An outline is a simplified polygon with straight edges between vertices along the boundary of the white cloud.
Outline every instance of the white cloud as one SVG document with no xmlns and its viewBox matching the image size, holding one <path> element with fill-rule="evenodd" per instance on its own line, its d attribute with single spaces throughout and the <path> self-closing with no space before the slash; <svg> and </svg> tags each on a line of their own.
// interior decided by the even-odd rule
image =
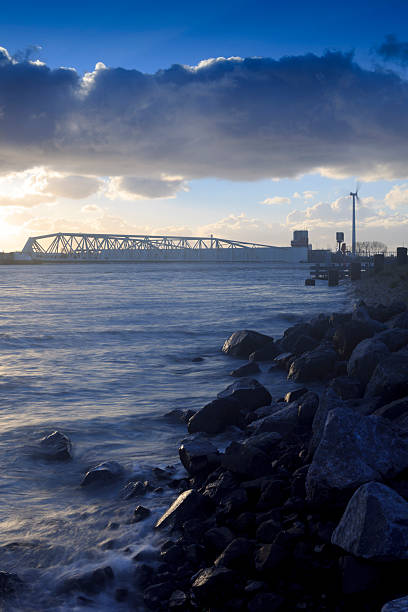
<svg viewBox="0 0 408 612">
<path fill-rule="evenodd" d="M 404 184 L 400 185 L 394 185 L 390 191 L 386 194 L 385 199 L 385 203 L 390 209 L 394 210 L 408 205 L 408 184 Z"/>
<path fill-rule="evenodd" d="M 275 205 L 286 204 L 290 204 L 291 200 L 290 198 L 286 197 L 279 196 L 275 196 L 271 198 L 267 198 L 261 202 L 259 203 L 266 205 Z"/>
<path fill-rule="evenodd" d="M 118 198 L 127 200 L 144 199 L 170 199 L 175 198 L 178 192 L 184 191 L 188 191 L 188 186 L 182 177 L 175 177 L 147 178 L 131 176 L 115 177 L 110 180 L 106 195 L 112 199 Z"/>
</svg>

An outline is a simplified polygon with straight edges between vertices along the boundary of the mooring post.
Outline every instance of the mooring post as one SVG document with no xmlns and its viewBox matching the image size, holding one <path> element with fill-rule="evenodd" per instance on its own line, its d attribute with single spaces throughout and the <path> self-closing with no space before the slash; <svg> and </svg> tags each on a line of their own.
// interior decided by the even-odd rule
<svg viewBox="0 0 408 612">
<path fill-rule="evenodd" d="M 361 262 L 352 262 L 350 265 L 350 277 L 351 281 L 361 280 Z"/>
<path fill-rule="evenodd" d="M 339 282 L 339 273 L 337 269 L 335 268 L 329 268 L 328 271 L 328 286 L 337 286 Z"/>
<path fill-rule="evenodd" d="M 405 247 L 397 247 L 397 265 L 406 265 L 408 260 L 407 255 L 407 248 Z"/>
<path fill-rule="evenodd" d="M 375 254 L 374 257 L 374 272 L 377 273 L 381 272 L 384 268 L 384 254 L 382 253 L 380 254 Z"/>
</svg>

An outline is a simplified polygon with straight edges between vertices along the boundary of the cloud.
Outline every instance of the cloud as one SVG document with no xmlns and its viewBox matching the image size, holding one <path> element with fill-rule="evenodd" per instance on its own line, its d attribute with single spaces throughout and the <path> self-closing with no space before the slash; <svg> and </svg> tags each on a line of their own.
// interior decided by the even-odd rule
<svg viewBox="0 0 408 612">
<path fill-rule="evenodd" d="M 408 65 L 408 42 L 399 42 L 395 35 L 390 34 L 385 37 L 385 41 L 379 46 L 375 50 L 377 54 L 381 56 L 383 60 L 388 61 L 393 61 L 399 64 L 404 66 Z"/>
<path fill-rule="evenodd" d="M 327 228 L 336 226 L 340 223 L 347 224 L 351 224 L 351 213 L 352 205 L 350 197 L 341 197 L 330 203 L 326 202 L 319 202 L 302 210 L 294 210 L 287 215 L 286 222 L 289 227 L 296 229 L 297 227 L 318 228 Z M 373 217 L 377 215 L 377 211 L 372 205 L 371 198 L 364 199 L 362 198 L 358 201 L 357 215 L 359 222 Z"/>
<path fill-rule="evenodd" d="M 108 197 L 113 199 L 118 197 L 122 199 L 132 200 L 139 199 L 166 199 L 176 197 L 177 193 L 181 191 L 188 191 L 188 187 L 183 178 L 177 177 L 164 177 L 159 179 L 155 179 L 131 176 L 126 177 L 116 177 L 111 179 L 107 193 Z"/>
<path fill-rule="evenodd" d="M 67 176 L 53 176 L 47 177 L 45 190 L 57 197 L 73 199 L 83 199 L 98 192 L 103 184 L 102 181 L 94 177 L 79 176 L 73 175 Z"/>
<path fill-rule="evenodd" d="M 261 202 L 260 203 L 262 204 L 269 205 L 290 204 L 291 200 L 291 199 L 287 197 L 275 196 L 271 198 L 267 198 Z"/>
<path fill-rule="evenodd" d="M 393 210 L 408 205 L 408 184 L 403 184 L 401 185 L 394 185 L 392 189 L 386 194 L 385 199 L 385 204 Z"/>
<path fill-rule="evenodd" d="M 231 214 L 212 223 L 202 226 L 197 229 L 199 236 L 209 236 L 212 234 L 217 237 L 225 238 L 233 240 L 239 240 L 264 244 L 271 244 L 282 241 L 282 236 L 280 232 L 278 236 L 276 224 L 273 225 L 267 224 L 262 220 L 257 218 L 250 218 L 243 212 L 239 214 Z M 289 244 L 289 235 L 288 240 L 287 244 Z M 272 237 L 274 233 L 274 240 Z"/>
<path fill-rule="evenodd" d="M 162 180 L 162 176 L 181 176 L 187 180 L 206 177 L 236 180 L 293 177 L 317 171 L 330 176 L 358 175 L 362 177 L 408 178 L 408 82 L 390 71 L 368 70 L 358 65 L 350 54 L 327 53 L 321 57 L 311 54 L 274 60 L 266 58 L 221 58 L 204 61 L 194 67 L 178 65 L 150 74 L 97 64 L 96 69 L 82 77 L 75 70 L 64 68 L 53 70 L 44 65 L 27 61 L 17 61 L 4 50 L 0 50 L 0 173 L 26 170 L 36 164 L 66 175 L 140 177 L 138 186 L 125 183 L 131 194 L 156 193 L 151 185 L 141 185 L 141 179 Z"/>
</svg>

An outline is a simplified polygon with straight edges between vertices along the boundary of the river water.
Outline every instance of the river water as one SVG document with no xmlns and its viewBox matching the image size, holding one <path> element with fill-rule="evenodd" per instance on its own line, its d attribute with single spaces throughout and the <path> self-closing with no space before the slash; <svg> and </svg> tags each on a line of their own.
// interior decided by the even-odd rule
<svg viewBox="0 0 408 612">
<path fill-rule="evenodd" d="M 236 329 L 254 329 L 276 337 L 297 320 L 322 312 L 344 310 L 347 300 L 346 287 L 328 288 L 326 282 L 305 288 L 308 266 L 279 264 L 78 264 L 0 267 L 0 498 L 0 571 L 16 572 L 25 583 L 14 600 L 4 604 L 3 610 L 69 610 L 84 609 L 78 593 L 65 593 L 59 587 L 67 577 L 110 564 L 115 574 L 115 586 L 92 598 L 94 610 L 144 609 L 133 592 L 130 602 L 116 603 L 113 589 L 131 587 L 135 566 L 130 557 L 143 548 L 159 544 L 159 535 L 152 533 L 152 525 L 176 494 L 166 487 L 139 500 L 124 501 L 120 493 L 128 479 L 153 480 L 152 468 L 174 465 L 178 474 L 184 474 L 177 457 L 178 442 L 186 435 L 186 426 L 166 421 L 162 415 L 175 408 L 199 409 L 233 381 L 228 373 L 243 362 L 224 356 L 220 350 L 225 339 Z M 32 452 L 41 437 L 57 429 L 69 436 L 73 445 L 73 460 L 49 463 Z M 79 485 L 87 469 L 108 459 L 117 461 L 125 468 L 124 480 L 114 485 L 93 490 Z M 282 375 L 265 372 L 258 377 L 277 398 L 288 385 Z M 141 524 L 129 523 L 137 502 L 151 508 L 152 516 Z M 221 446 L 227 442 L 221 437 L 217 442 Z"/>
</svg>

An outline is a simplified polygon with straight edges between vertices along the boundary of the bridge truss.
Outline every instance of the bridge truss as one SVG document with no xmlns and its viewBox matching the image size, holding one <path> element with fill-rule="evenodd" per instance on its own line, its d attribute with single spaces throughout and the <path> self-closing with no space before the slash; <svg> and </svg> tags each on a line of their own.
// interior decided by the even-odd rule
<svg viewBox="0 0 408 612">
<path fill-rule="evenodd" d="M 219 259 L 231 260 L 247 259 L 246 255 L 254 248 L 272 248 L 267 245 L 209 237 L 162 236 L 77 233 L 58 233 L 32 237 L 28 239 L 22 251 L 23 254 L 37 260 L 50 261 L 128 260 L 143 261 L 182 260 L 189 261 Z"/>
</svg>

